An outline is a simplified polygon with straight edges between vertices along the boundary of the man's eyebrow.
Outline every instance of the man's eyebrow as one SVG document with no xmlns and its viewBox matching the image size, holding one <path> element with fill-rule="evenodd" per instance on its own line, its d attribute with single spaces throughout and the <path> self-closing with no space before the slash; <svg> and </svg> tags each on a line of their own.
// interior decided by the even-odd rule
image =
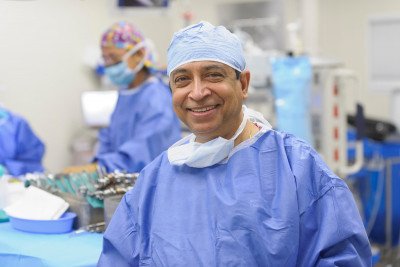
<svg viewBox="0 0 400 267">
<path fill-rule="evenodd" d="M 225 73 L 227 72 L 225 68 L 223 66 L 217 65 L 211 65 L 204 67 L 205 72 L 206 71 L 213 70 L 213 69 L 223 71 Z"/>
<path fill-rule="evenodd" d="M 188 70 L 187 70 L 183 68 L 179 68 L 175 70 L 174 70 L 171 75 L 172 76 L 173 76 L 180 73 L 188 73 Z"/>
</svg>

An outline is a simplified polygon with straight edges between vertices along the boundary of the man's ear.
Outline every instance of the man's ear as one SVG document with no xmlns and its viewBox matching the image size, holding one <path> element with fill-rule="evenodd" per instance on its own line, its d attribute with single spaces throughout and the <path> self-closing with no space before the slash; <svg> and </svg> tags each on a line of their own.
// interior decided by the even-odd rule
<svg viewBox="0 0 400 267">
<path fill-rule="evenodd" d="M 242 93 L 244 98 L 247 98 L 248 94 L 249 85 L 250 77 L 250 71 L 248 70 L 244 70 L 240 75 L 240 81 Z"/>
</svg>

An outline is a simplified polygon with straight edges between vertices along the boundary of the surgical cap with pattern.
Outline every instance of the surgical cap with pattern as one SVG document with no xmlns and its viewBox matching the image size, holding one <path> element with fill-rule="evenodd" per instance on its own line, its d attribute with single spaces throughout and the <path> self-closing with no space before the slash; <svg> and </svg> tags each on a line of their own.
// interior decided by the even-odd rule
<svg viewBox="0 0 400 267">
<path fill-rule="evenodd" d="M 114 24 L 107 30 L 103 34 L 101 38 L 101 47 L 113 47 L 125 49 L 128 51 L 135 47 L 136 45 L 146 41 L 143 35 L 136 27 L 129 23 L 125 21 L 121 21 Z M 154 58 L 149 46 L 147 46 L 147 54 L 144 65 L 147 67 L 151 68 L 155 66 Z"/>
<path fill-rule="evenodd" d="M 172 71 L 187 63 L 197 61 L 215 61 L 223 63 L 241 72 L 245 69 L 245 61 L 242 48 L 241 43 L 238 37 L 222 26 L 215 26 L 207 22 L 203 21 L 187 27 L 175 33 L 169 46 L 167 55 L 168 59 L 167 73 L 170 75 Z"/>
</svg>

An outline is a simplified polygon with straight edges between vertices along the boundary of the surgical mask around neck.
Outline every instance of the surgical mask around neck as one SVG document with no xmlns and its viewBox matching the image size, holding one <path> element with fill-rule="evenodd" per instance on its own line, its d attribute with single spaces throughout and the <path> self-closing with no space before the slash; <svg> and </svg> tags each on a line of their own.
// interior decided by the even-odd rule
<svg viewBox="0 0 400 267">
<path fill-rule="evenodd" d="M 168 159 L 172 165 L 181 165 L 185 164 L 191 167 L 200 168 L 211 166 L 220 162 L 227 158 L 234 147 L 234 140 L 240 135 L 244 129 L 248 120 L 248 116 L 246 112 L 243 112 L 243 116 L 242 121 L 232 138 L 228 139 L 221 137 L 216 138 L 205 143 L 199 143 L 195 142 L 196 135 L 192 134 L 180 140 L 168 149 Z"/>
<path fill-rule="evenodd" d="M 114 85 L 118 86 L 122 89 L 126 89 L 132 82 L 136 78 L 136 74 L 143 68 L 145 60 L 147 53 L 147 48 L 145 54 L 142 59 L 137 65 L 134 69 L 129 68 L 127 61 L 129 57 L 133 55 L 142 48 L 145 47 L 145 42 L 141 42 L 123 56 L 122 61 L 114 65 L 105 68 L 105 73 Z"/>
</svg>

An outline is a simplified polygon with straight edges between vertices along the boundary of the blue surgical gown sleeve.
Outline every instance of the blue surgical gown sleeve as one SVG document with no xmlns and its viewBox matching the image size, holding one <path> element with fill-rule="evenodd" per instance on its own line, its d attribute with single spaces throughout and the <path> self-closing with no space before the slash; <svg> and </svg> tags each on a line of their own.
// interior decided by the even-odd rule
<svg viewBox="0 0 400 267">
<path fill-rule="evenodd" d="M 99 155 L 109 153 L 113 151 L 112 149 L 112 145 L 110 141 L 111 139 L 110 134 L 110 130 L 107 126 L 107 128 L 104 128 L 100 129 L 98 137 L 99 142 L 100 146 L 98 148 L 97 154 Z"/>
<path fill-rule="evenodd" d="M 334 174 L 326 165 L 315 151 L 308 146 L 296 140 L 288 153 L 289 157 L 292 161 L 291 166 L 297 185 L 297 190 L 300 220 L 300 229 L 298 259 L 296 266 L 371 266 L 371 251 L 366 232 L 351 192 L 345 182 Z"/>
<path fill-rule="evenodd" d="M 369 243 L 366 237 L 365 230 L 351 194 L 347 188 L 339 184 L 332 183 L 324 191 L 315 202 L 302 213 L 300 219 L 300 232 L 299 259 L 298 266 L 309 266 L 310 262 L 315 266 L 371 266 L 371 255 Z"/>
<path fill-rule="evenodd" d="M 100 257 L 98 264 L 99 267 L 104 266 L 104 267 L 113 266 L 123 267 L 127 266 L 139 266 L 139 254 L 138 247 L 139 249 L 138 227 L 135 221 L 135 212 L 130 203 L 132 194 L 130 190 L 122 199 L 111 220 L 103 239 L 103 251 Z"/>
<path fill-rule="evenodd" d="M 35 134 L 26 120 L 19 116 L 11 113 L 9 113 L 7 120 L 4 124 L 0 126 L 0 148 L 0 164 L 4 165 L 10 174 L 16 176 L 25 174 L 31 172 L 39 172 L 43 171 L 42 163 L 41 163 L 45 150 L 44 144 L 42 142 Z"/>
</svg>

